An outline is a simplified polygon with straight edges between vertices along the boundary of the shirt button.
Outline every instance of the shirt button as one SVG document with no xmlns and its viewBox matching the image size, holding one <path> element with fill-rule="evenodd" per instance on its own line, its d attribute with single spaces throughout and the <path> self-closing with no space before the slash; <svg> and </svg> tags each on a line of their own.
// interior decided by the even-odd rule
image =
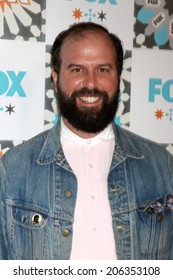
<svg viewBox="0 0 173 280">
<path fill-rule="evenodd" d="M 96 198 L 93 194 L 91 197 L 92 200 L 95 200 Z"/>
<path fill-rule="evenodd" d="M 88 167 L 93 168 L 93 165 L 91 164 L 88 165 L 90 166 Z"/>
<path fill-rule="evenodd" d="M 71 190 L 66 190 L 65 193 L 66 197 L 71 197 L 72 193 Z"/>
<path fill-rule="evenodd" d="M 91 140 L 87 140 L 86 144 L 87 142 L 88 146 L 91 142 Z"/>
<path fill-rule="evenodd" d="M 68 237 L 70 233 L 69 230 L 65 229 L 63 233 L 64 238 L 65 237 Z"/>
</svg>

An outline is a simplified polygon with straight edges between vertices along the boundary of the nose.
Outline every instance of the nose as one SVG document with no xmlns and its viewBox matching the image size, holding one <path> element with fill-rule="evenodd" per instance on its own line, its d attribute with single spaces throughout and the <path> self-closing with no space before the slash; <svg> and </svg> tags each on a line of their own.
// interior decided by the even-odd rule
<svg viewBox="0 0 173 280">
<path fill-rule="evenodd" d="M 88 88 L 88 89 L 92 89 L 96 87 L 97 87 L 97 79 L 96 74 L 93 70 L 92 72 L 87 72 L 85 78 L 84 82 L 84 86 Z"/>
</svg>

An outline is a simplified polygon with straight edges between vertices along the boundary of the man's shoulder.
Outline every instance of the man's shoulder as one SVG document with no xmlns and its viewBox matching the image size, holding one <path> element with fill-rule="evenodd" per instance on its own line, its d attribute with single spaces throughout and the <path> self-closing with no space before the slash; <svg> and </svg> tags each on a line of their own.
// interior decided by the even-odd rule
<svg viewBox="0 0 173 280">
<path fill-rule="evenodd" d="M 154 154 L 171 155 L 173 158 L 173 156 L 166 148 L 167 145 L 162 144 L 150 139 L 144 137 L 135 133 L 128 129 L 123 128 L 119 126 L 115 125 L 115 134 L 118 135 L 118 139 L 120 139 L 121 143 L 125 145 L 127 143 L 134 146 L 141 154 L 145 155 L 147 154 L 152 156 Z"/>
<path fill-rule="evenodd" d="M 44 131 L 27 140 L 23 141 L 22 143 L 15 146 L 11 148 L 5 152 L 2 158 L 3 161 L 12 161 L 18 159 L 25 159 L 28 157 L 33 155 L 34 154 L 38 154 L 42 147 L 47 137 L 50 132 L 50 128 L 49 130 Z"/>
</svg>

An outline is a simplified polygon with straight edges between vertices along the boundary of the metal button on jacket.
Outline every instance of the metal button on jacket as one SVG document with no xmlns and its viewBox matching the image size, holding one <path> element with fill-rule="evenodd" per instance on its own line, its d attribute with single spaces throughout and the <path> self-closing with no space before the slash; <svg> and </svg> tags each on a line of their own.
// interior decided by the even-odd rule
<svg viewBox="0 0 173 280">
<path fill-rule="evenodd" d="M 71 197 L 72 193 L 71 190 L 67 189 L 69 190 L 66 190 L 65 194 L 67 197 Z"/>
<path fill-rule="evenodd" d="M 70 233 L 69 230 L 65 229 L 63 233 L 64 236 L 67 237 L 68 237 Z"/>
</svg>

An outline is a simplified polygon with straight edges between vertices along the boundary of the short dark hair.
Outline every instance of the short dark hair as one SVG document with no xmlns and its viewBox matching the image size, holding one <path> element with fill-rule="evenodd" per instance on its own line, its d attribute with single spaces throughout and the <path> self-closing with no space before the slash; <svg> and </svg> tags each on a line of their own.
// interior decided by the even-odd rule
<svg viewBox="0 0 173 280">
<path fill-rule="evenodd" d="M 65 39 L 69 36 L 82 35 L 86 31 L 96 31 L 100 30 L 106 33 L 110 38 L 114 46 L 117 53 L 116 54 L 116 59 L 117 71 L 120 76 L 122 72 L 123 62 L 123 52 L 124 54 L 122 43 L 118 36 L 114 34 L 109 32 L 107 28 L 99 24 L 91 22 L 83 22 L 81 23 L 76 23 L 72 25 L 67 29 L 59 33 L 57 37 L 56 37 L 51 50 L 51 65 L 52 69 L 54 69 L 56 73 L 60 73 L 61 61 L 60 53 L 61 51 L 62 45 Z"/>
</svg>

